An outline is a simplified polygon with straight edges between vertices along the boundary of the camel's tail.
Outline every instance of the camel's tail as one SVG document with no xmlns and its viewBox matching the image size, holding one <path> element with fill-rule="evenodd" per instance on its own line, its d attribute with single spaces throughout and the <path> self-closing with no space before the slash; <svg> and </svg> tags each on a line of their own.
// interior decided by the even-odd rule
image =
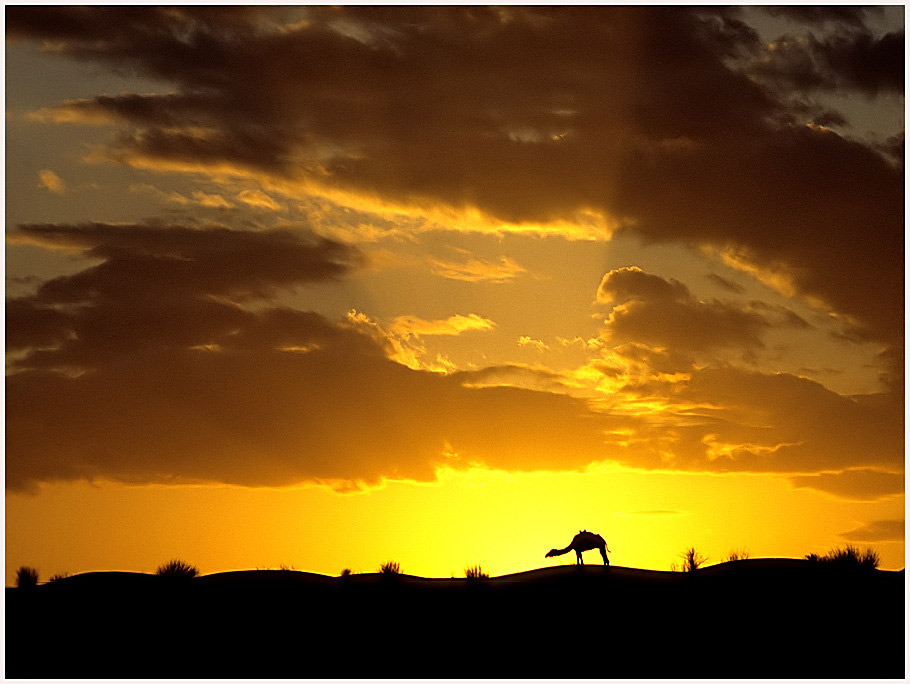
<svg viewBox="0 0 910 684">
<path fill-rule="evenodd" d="M 609 547 L 607 543 L 605 543 L 605 547 L 606 551 L 612 553 L 612 552 Z"/>
</svg>

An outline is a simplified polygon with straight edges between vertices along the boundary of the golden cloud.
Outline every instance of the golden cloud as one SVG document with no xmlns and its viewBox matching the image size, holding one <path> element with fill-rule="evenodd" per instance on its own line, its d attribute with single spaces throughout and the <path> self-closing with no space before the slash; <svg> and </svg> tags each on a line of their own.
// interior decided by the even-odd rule
<svg viewBox="0 0 910 684">
<path fill-rule="evenodd" d="M 39 177 L 40 185 L 52 193 L 61 195 L 67 193 L 67 186 L 63 179 L 53 171 L 48 169 L 39 171 Z"/>
<path fill-rule="evenodd" d="M 527 271 L 509 257 L 503 256 L 496 261 L 474 257 L 468 257 L 461 261 L 434 259 L 429 260 L 434 272 L 447 278 L 469 282 L 480 282 L 484 281 L 502 283 L 512 280 Z"/>
<path fill-rule="evenodd" d="M 466 331 L 491 330 L 496 326 L 494 322 L 477 314 L 456 314 L 444 320 L 429 321 L 413 316 L 402 316 L 395 318 L 390 327 L 390 331 L 399 335 L 458 335 Z"/>
</svg>

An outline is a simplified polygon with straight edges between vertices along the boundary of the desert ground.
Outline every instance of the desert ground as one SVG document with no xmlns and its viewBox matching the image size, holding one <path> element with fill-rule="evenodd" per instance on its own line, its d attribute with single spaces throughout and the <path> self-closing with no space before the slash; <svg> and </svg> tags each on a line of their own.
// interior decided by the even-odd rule
<svg viewBox="0 0 910 684">
<path fill-rule="evenodd" d="M 12 678 L 841 678 L 904 678 L 904 571 L 832 572 L 801 559 L 749 559 L 703 568 L 691 573 L 652 571 L 621 567 L 565 565 L 483 579 L 439 579 L 375 573 L 333 577 L 291 570 L 237 571 L 177 579 L 137 573 L 111 572 L 84 573 L 28 589 L 6 588 L 6 676 Z"/>
</svg>

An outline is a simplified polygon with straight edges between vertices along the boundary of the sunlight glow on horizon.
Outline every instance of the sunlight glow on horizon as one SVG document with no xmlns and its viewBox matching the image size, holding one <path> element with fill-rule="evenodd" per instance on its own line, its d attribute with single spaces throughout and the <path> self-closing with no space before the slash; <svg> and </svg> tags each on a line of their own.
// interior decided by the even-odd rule
<svg viewBox="0 0 910 684">
<path fill-rule="evenodd" d="M 708 565 L 722 562 L 731 551 L 747 550 L 751 557 L 801 557 L 847 544 L 839 535 L 854 527 L 853 518 L 835 498 L 807 490 L 797 490 L 768 475 L 725 476 L 634 471 L 603 465 L 577 473 L 512 474 L 475 467 L 464 471 L 439 469 L 437 483 L 385 482 L 379 487 L 342 495 L 323 487 L 247 488 L 224 486 L 119 486 L 113 483 L 45 485 L 40 495 L 7 495 L 7 541 L 21 551 L 13 558 L 7 555 L 6 582 L 10 587 L 20 564 L 39 568 L 43 582 L 53 574 L 111 570 L 150 572 L 173 557 L 195 564 L 203 574 L 233 570 L 282 567 L 334 576 L 346 567 L 357 573 L 377 572 L 382 562 L 399 561 L 403 573 L 426 577 L 461 577 L 468 565 L 480 564 L 493 577 L 572 561 L 542 557 L 549 548 L 565 546 L 579 529 L 597 531 L 609 542 L 612 565 L 666 571 L 690 545 L 708 557 Z M 882 569 L 903 569 L 903 544 L 854 544 L 873 547 L 882 556 Z M 761 509 L 741 510 L 731 505 L 747 493 L 766 503 Z M 882 518 L 901 514 L 900 501 L 872 505 Z M 120 515 L 130 520 L 129 533 L 121 528 Z M 698 514 L 687 504 L 700 501 Z"/>
</svg>

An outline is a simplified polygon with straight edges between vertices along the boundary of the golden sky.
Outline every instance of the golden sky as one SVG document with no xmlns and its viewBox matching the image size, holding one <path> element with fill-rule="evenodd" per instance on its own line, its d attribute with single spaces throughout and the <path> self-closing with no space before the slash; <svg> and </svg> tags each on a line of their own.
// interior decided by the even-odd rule
<svg viewBox="0 0 910 684">
<path fill-rule="evenodd" d="M 37 567 L 43 576 L 97 570 L 149 571 L 176 556 L 204 572 L 282 566 L 329 574 L 372 571 L 392 559 L 411 575 L 456 576 L 477 562 L 495 576 L 568 560 L 542 556 L 584 527 L 606 537 L 617 565 L 667 570 L 690 545 L 718 563 L 732 551 L 792 558 L 850 543 L 876 549 L 886 569 L 904 568 L 904 7 L 314 7 L 76 7 L 6 7 L 6 582 L 22 564 Z"/>
</svg>

